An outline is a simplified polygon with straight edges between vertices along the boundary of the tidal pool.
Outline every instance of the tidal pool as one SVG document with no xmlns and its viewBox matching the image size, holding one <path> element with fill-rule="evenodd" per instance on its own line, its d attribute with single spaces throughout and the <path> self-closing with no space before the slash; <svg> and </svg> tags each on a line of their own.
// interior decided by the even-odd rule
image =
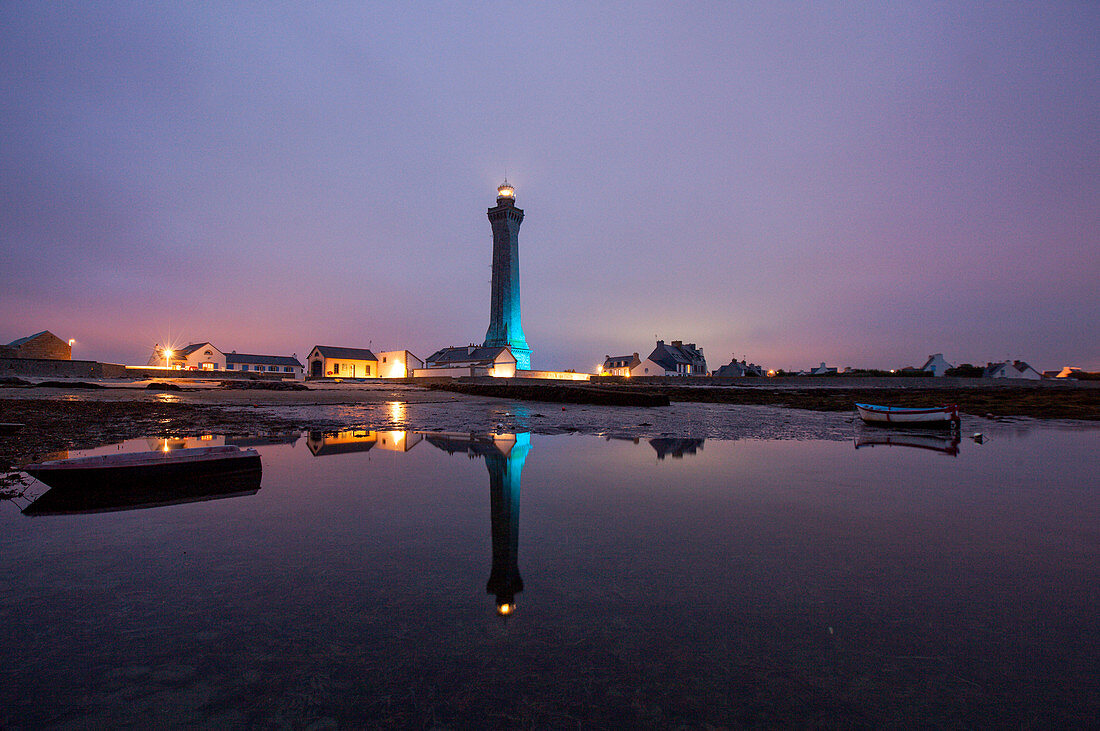
<svg viewBox="0 0 1100 731">
<path fill-rule="evenodd" d="M 3 728 L 148 726 L 313 727 L 557 727 L 815 725 L 1090 725 L 1100 713 L 1100 497 L 1095 480 L 1100 429 L 1005 429 L 986 442 L 854 428 L 849 441 L 648 439 L 369 430 L 201 440 L 139 440 L 93 453 L 235 443 L 259 449 L 264 472 L 259 490 L 193 492 L 148 506 L 51 502 L 38 483 L 0 510 L 0 724 Z"/>
</svg>

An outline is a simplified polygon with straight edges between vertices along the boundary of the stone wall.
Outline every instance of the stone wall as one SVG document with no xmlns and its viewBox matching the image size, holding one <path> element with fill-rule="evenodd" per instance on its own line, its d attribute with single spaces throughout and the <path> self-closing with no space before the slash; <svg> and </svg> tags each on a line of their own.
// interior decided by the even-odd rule
<svg viewBox="0 0 1100 731">
<path fill-rule="evenodd" d="M 76 377 L 81 378 L 119 378 L 128 376 L 126 366 L 85 360 L 63 360 L 28 358 L 0 358 L 0 376 Z"/>
</svg>

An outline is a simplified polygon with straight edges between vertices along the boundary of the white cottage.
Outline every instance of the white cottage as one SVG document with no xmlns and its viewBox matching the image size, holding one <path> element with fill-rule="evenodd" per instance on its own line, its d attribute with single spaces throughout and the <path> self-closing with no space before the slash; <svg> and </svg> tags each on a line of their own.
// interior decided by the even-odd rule
<svg viewBox="0 0 1100 731">
<path fill-rule="evenodd" d="M 1010 362 L 992 363 L 988 364 L 982 376 L 986 378 L 1003 378 L 1033 380 L 1041 380 L 1042 374 L 1025 362 L 1017 360 Z"/>
<path fill-rule="evenodd" d="M 929 356 L 927 361 L 921 368 L 922 371 L 931 372 L 934 377 L 941 377 L 945 375 L 947 369 L 954 367 L 944 359 L 942 353 L 937 353 Z"/>
</svg>

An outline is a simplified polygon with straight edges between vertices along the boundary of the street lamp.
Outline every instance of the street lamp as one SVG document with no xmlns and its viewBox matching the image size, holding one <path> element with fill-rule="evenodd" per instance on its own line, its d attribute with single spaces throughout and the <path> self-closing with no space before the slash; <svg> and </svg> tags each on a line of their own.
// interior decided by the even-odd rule
<svg viewBox="0 0 1100 731">
<path fill-rule="evenodd" d="M 169 360 L 172 355 L 172 351 L 169 348 L 164 348 L 165 365 L 165 369 L 170 369 Z"/>
</svg>

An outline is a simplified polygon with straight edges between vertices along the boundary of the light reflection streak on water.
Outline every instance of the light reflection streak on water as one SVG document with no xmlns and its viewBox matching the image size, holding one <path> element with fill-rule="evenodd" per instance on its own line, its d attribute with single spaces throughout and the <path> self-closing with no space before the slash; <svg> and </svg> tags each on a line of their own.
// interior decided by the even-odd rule
<svg viewBox="0 0 1100 731">
<path fill-rule="evenodd" d="M 403 402 L 397 401 L 387 402 L 389 412 L 390 420 L 397 426 L 404 424 L 406 417 L 406 404 Z"/>
<path fill-rule="evenodd" d="M 180 397 L 174 394 L 163 393 L 159 393 L 155 395 L 155 401 L 162 403 L 180 403 Z"/>
</svg>

